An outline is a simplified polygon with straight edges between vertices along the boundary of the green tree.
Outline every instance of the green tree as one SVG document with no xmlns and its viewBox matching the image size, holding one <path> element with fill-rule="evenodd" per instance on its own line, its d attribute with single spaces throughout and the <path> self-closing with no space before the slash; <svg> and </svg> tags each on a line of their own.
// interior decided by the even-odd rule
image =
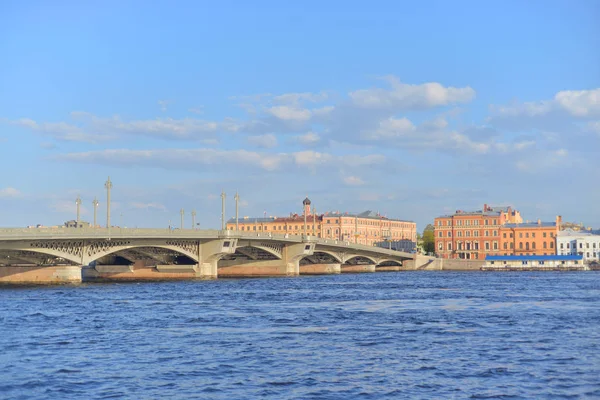
<svg viewBox="0 0 600 400">
<path fill-rule="evenodd" d="M 424 229 L 422 234 L 423 250 L 426 254 L 435 252 L 434 226 L 432 224 L 428 224 Z"/>
</svg>

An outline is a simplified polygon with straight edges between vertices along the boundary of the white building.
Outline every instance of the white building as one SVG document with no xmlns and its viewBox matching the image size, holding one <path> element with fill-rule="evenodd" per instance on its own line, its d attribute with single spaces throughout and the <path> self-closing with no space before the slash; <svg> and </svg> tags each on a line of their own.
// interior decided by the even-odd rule
<svg viewBox="0 0 600 400">
<path fill-rule="evenodd" d="M 569 229 L 558 231 L 556 251 L 558 255 L 582 255 L 584 262 L 598 261 L 600 258 L 600 234 L 597 234 L 585 231 L 576 231 Z"/>
</svg>

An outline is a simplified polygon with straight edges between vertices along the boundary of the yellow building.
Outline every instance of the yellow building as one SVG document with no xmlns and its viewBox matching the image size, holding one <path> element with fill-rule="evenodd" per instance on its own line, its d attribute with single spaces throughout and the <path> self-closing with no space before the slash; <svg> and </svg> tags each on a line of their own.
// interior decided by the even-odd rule
<svg viewBox="0 0 600 400">
<path fill-rule="evenodd" d="M 407 239 L 416 242 L 416 222 L 388 218 L 372 211 L 368 211 L 358 214 L 331 212 L 319 214 L 311 206 L 311 202 L 307 197 L 303 202 L 304 210 L 303 215 L 291 214 L 287 217 L 276 217 L 254 218 L 244 217 L 239 219 L 237 223 L 239 231 L 260 233 L 265 232 L 278 234 L 307 235 L 357 243 L 371 246 L 378 242 Z M 236 219 L 230 219 L 226 225 L 226 230 L 236 230 Z"/>
</svg>

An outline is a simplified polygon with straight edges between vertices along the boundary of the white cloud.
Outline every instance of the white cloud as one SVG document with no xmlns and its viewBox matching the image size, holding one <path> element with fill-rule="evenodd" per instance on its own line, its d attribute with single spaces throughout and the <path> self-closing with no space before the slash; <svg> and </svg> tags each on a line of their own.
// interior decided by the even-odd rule
<svg viewBox="0 0 600 400">
<path fill-rule="evenodd" d="M 475 96 L 475 91 L 469 87 L 458 88 L 452 87 L 444 87 L 439 83 L 433 82 L 421 84 L 409 84 L 401 83 L 396 77 L 391 76 L 384 78 L 391 85 L 391 89 L 384 89 L 378 88 L 358 90 L 348 93 L 354 105 L 365 108 L 378 109 L 423 109 L 453 104 L 470 102 Z"/>
<path fill-rule="evenodd" d="M 554 97 L 555 102 L 572 115 L 576 117 L 584 117 L 600 115 L 600 88 L 592 90 L 565 91 L 558 92 Z"/>
<path fill-rule="evenodd" d="M 14 198 L 21 197 L 22 193 L 18 190 L 14 188 L 10 187 L 6 187 L 8 188 L 4 188 L 0 189 L 0 198 Z"/>
<path fill-rule="evenodd" d="M 590 121 L 592 122 L 588 122 L 586 129 L 589 131 L 590 131 L 599 135 L 600 135 L 600 121 Z"/>
<path fill-rule="evenodd" d="M 273 134 L 266 134 L 262 135 L 252 136 L 248 137 L 248 142 L 256 146 L 264 148 L 275 148 L 278 144 L 277 137 Z"/>
<path fill-rule="evenodd" d="M 313 102 L 322 102 L 328 99 L 328 95 L 326 92 L 314 93 L 305 92 L 303 93 L 290 93 L 274 96 L 272 100 L 274 104 L 290 105 L 297 106 L 300 102 L 304 101 Z"/>
<path fill-rule="evenodd" d="M 306 121 L 310 119 L 312 114 L 310 110 L 291 106 L 275 106 L 268 109 L 267 112 L 280 119 L 286 121 Z"/>
<path fill-rule="evenodd" d="M 172 103 L 172 101 L 168 100 L 160 100 L 156 103 L 159 105 L 162 112 L 166 112 L 168 108 L 168 105 Z"/>
<path fill-rule="evenodd" d="M 307 132 L 306 134 L 300 135 L 295 136 L 295 140 L 300 143 L 306 145 L 313 145 L 317 143 L 321 140 L 320 136 L 316 133 L 312 132 Z"/>
<path fill-rule="evenodd" d="M 365 182 L 359 177 L 355 176 L 347 176 L 343 178 L 343 181 L 346 185 L 351 186 L 359 186 L 364 185 Z"/>
</svg>

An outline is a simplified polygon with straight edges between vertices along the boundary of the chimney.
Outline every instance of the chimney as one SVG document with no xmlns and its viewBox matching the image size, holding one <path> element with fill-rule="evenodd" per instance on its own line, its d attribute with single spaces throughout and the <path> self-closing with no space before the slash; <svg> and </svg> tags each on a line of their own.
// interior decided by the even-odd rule
<svg viewBox="0 0 600 400">
<path fill-rule="evenodd" d="M 484 204 L 483 210 L 485 213 L 488 209 L 488 205 L 486 204 Z"/>
<path fill-rule="evenodd" d="M 556 226 L 557 230 L 561 230 L 562 221 L 562 217 L 559 215 L 557 216 L 556 217 Z"/>
</svg>

